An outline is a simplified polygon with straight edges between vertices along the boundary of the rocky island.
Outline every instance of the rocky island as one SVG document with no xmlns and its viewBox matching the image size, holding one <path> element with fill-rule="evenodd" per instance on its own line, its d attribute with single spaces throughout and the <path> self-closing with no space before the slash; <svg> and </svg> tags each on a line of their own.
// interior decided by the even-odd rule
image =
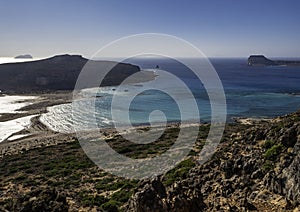
<svg viewBox="0 0 300 212">
<path fill-rule="evenodd" d="M 16 59 L 33 59 L 33 57 L 29 54 L 25 54 L 23 55 L 19 55 L 14 58 Z"/>
<path fill-rule="evenodd" d="M 292 66 L 300 66 L 300 61 L 284 60 L 271 60 L 267 58 L 263 55 L 251 55 L 248 59 L 248 65 L 251 66 L 275 66 L 279 65 Z"/>
</svg>

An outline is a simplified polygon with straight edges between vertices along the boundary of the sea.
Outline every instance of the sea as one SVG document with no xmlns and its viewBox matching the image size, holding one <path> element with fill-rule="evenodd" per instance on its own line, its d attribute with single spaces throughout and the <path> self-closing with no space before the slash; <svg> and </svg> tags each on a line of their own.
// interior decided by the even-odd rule
<svg viewBox="0 0 300 212">
<path fill-rule="evenodd" d="M 194 121 L 198 118 L 192 105 L 196 102 L 198 109 L 200 122 L 205 123 L 210 123 L 212 118 L 211 107 L 213 100 L 209 98 L 205 84 L 186 66 L 180 62 L 169 58 L 153 58 L 131 58 L 122 62 L 126 62 L 140 66 L 144 70 L 157 72 L 158 76 L 154 80 L 149 82 L 128 84 L 129 85 L 103 87 L 95 89 L 87 89 L 82 91 L 83 97 L 78 102 L 77 110 L 72 109 L 72 103 L 53 106 L 48 108 L 48 113 L 42 115 L 40 120 L 53 130 L 61 132 L 69 132 L 74 131 L 73 123 L 81 122 L 88 130 L 91 126 L 88 124 L 95 121 L 95 116 L 98 127 L 112 127 L 117 124 L 125 124 L 129 122 L 133 125 L 139 125 L 163 122 Z M 247 66 L 247 58 L 214 58 L 209 60 L 221 81 L 224 91 L 226 102 L 222 102 L 222 106 L 226 107 L 226 121 L 231 122 L 238 118 L 271 118 L 294 112 L 300 108 L 300 66 Z M 170 73 L 187 86 L 179 86 L 178 81 L 171 79 L 167 73 Z M 200 59 L 189 58 L 193 63 L 198 64 Z M 112 111 L 117 114 L 112 116 Z M 115 97 L 119 101 L 114 101 Z"/>
<path fill-rule="evenodd" d="M 18 58 L 18 59 L 11 57 L 0 57 L 0 64 L 7 63 L 14 63 L 23 62 L 27 62 L 37 60 L 41 58 L 28 59 L 24 58 Z"/>
</svg>

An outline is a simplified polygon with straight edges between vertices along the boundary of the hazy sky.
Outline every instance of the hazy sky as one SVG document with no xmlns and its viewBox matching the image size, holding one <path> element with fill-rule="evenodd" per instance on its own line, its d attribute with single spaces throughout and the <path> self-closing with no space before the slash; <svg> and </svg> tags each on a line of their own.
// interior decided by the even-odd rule
<svg viewBox="0 0 300 212">
<path fill-rule="evenodd" d="M 165 33 L 180 37 L 194 44 L 208 56 L 223 57 L 238 56 L 245 57 L 251 54 L 264 54 L 271 57 L 300 57 L 300 0 L 246 0 L 209 0 L 205 1 L 153 0 L 149 1 L 137 0 L 34 0 L 12 0 L 6 1 L 2 0 L 0 6 L 0 19 L 1 23 L 0 44 L 0 56 L 15 56 L 19 54 L 29 53 L 36 57 L 42 57 L 64 53 L 80 54 L 89 57 L 104 45 L 116 39 L 133 34 L 149 32 Z"/>
</svg>

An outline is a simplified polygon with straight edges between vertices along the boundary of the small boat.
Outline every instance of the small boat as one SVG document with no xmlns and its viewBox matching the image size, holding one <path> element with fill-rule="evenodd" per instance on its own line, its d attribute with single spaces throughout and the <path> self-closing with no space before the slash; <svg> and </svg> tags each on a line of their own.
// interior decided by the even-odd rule
<svg viewBox="0 0 300 212">
<path fill-rule="evenodd" d="M 159 65 L 156 65 L 155 69 L 159 69 Z"/>
</svg>

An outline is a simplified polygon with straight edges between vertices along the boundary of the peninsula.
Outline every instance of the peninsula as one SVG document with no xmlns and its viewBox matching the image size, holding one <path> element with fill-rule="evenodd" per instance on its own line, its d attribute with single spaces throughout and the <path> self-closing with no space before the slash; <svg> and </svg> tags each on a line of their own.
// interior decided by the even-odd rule
<svg viewBox="0 0 300 212">
<path fill-rule="evenodd" d="M 89 60 L 79 55 L 70 55 L 66 54 L 64 55 L 59 55 L 40 60 L 17 63 L 12 63 L 0 64 L 0 91 L 7 93 L 31 93 L 63 90 L 68 91 L 73 90 L 79 75 L 86 64 L 88 64 L 88 68 L 93 70 L 93 74 L 96 76 L 103 75 L 105 70 L 109 67 L 111 70 L 104 78 L 100 85 L 88 85 L 82 88 L 117 85 L 119 84 L 128 77 L 133 74 L 138 73 L 137 77 L 133 78 L 133 83 L 138 82 L 142 82 L 151 80 L 155 78 L 154 73 L 147 71 L 142 71 L 138 66 L 125 63 L 110 61 L 103 61 Z"/>
<path fill-rule="evenodd" d="M 279 66 L 277 65 L 286 66 L 300 66 L 300 61 L 284 60 L 271 60 L 267 58 L 263 55 L 251 55 L 248 59 L 248 65 L 251 66 Z"/>
</svg>

